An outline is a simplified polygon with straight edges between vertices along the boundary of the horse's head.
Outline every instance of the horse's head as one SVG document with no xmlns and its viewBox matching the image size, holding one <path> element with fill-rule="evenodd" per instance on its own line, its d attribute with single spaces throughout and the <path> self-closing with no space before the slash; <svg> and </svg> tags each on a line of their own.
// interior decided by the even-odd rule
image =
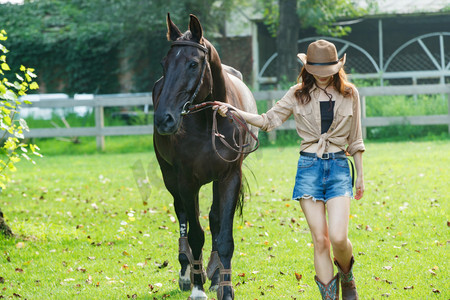
<svg viewBox="0 0 450 300">
<path fill-rule="evenodd" d="M 180 126 L 182 118 L 190 104 L 201 101 L 196 99 L 205 99 L 211 92 L 211 72 L 208 61 L 208 50 L 205 45 L 205 41 L 201 25 L 199 21 L 194 15 L 190 15 L 189 30 L 183 34 L 171 20 L 168 13 L 167 20 L 167 39 L 172 42 L 171 47 L 166 56 L 161 62 L 164 72 L 162 86 L 155 107 L 155 126 L 159 134 L 163 135 L 167 135 L 176 133 Z"/>
</svg>

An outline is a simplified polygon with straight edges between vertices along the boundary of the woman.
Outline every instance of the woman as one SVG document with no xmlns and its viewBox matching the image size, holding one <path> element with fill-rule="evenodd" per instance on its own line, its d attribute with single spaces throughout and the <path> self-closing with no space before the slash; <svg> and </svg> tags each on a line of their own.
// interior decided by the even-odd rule
<svg viewBox="0 0 450 300">
<path fill-rule="evenodd" d="M 292 87 L 280 101 L 266 113 L 259 115 L 238 110 L 228 104 L 216 106 L 220 115 L 225 116 L 230 107 L 249 123 L 264 130 L 269 131 L 279 126 L 293 114 L 296 124 L 296 129 L 301 138 L 300 155 L 293 194 L 293 199 L 299 201 L 308 223 L 314 244 L 314 262 L 316 274 L 315 279 L 323 299 L 339 299 L 339 279 L 341 280 L 342 299 L 358 299 L 353 272 L 354 261 L 351 242 L 348 238 L 348 225 L 350 210 L 350 200 L 353 196 L 352 180 L 346 155 L 353 155 L 357 173 L 355 186 L 356 190 L 355 200 L 361 199 L 364 192 L 362 154 L 365 150 L 362 138 L 359 95 L 357 89 L 347 81 L 346 74 L 342 68 L 345 62 L 345 55 L 339 60 L 334 44 L 324 40 L 319 40 L 309 45 L 306 55 L 302 53 L 298 55 L 304 66 L 298 78 L 298 84 Z M 335 277 L 330 251 L 332 245 L 334 260 L 338 273 Z"/>
</svg>

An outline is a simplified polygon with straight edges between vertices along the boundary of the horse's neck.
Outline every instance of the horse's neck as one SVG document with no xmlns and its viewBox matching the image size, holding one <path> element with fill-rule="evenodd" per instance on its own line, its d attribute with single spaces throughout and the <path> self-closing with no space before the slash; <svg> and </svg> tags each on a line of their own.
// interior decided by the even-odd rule
<svg viewBox="0 0 450 300">
<path fill-rule="evenodd" d="M 211 72 L 213 80 L 213 87 L 212 92 L 214 100 L 222 101 L 226 101 L 227 96 L 226 93 L 226 85 L 225 81 L 226 81 L 222 67 L 220 58 L 218 52 L 210 42 L 206 40 L 206 44 L 209 51 L 210 58 L 209 65 L 210 63 Z"/>
</svg>

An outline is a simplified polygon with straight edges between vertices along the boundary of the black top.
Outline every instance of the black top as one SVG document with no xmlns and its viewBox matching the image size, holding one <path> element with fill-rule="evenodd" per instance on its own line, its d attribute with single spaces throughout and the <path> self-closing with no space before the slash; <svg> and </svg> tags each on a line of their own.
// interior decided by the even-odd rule
<svg viewBox="0 0 450 300">
<path fill-rule="evenodd" d="M 321 122 L 321 134 L 326 133 L 330 127 L 332 123 L 334 116 L 334 112 L 333 114 L 335 101 L 320 101 Z"/>
</svg>

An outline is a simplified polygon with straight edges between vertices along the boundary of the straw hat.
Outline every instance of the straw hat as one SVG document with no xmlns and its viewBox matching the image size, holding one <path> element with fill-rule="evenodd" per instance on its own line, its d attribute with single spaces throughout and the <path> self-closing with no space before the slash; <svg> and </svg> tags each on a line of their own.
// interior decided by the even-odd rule
<svg viewBox="0 0 450 300">
<path fill-rule="evenodd" d="M 312 74 L 317 76 L 324 77 L 330 76 L 338 73 L 345 63 L 346 58 L 346 54 L 340 59 L 338 59 L 336 48 L 334 44 L 325 40 L 317 40 L 309 45 L 307 50 L 307 54 L 299 53 L 297 56 L 302 62 L 308 72 Z"/>
</svg>

